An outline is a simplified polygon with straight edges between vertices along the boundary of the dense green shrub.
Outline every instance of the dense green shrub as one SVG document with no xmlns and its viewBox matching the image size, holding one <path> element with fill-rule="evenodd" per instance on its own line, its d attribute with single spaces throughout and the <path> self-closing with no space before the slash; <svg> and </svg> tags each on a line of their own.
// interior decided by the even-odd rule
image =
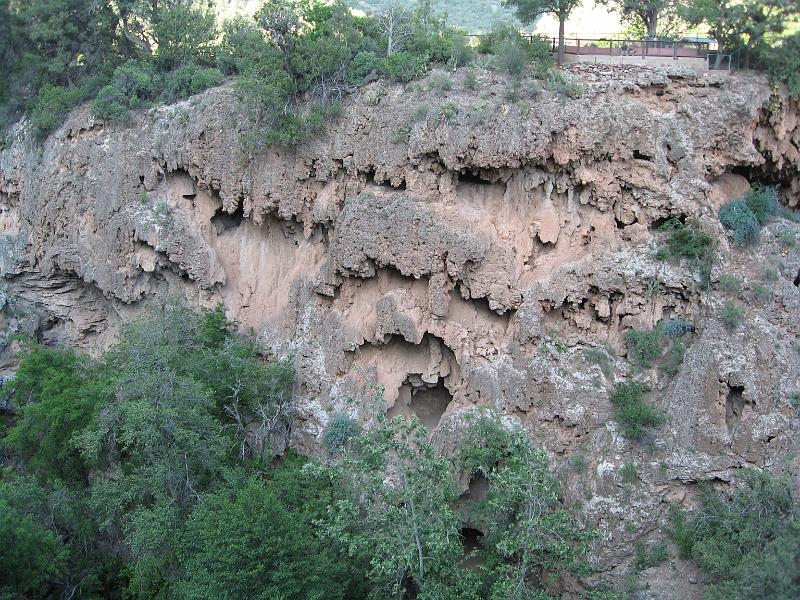
<svg viewBox="0 0 800 600">
<path fill-rule="evenodd" d="M 764 47 L 759 58 L 759 62 L 771 76 L 775 80 L 786 85 L 791 96 L 800 97 L 800 31 L 778 40 L 777 45 Z"/>
<path fill-rule="evenodd" d="M 482 558 L 485 576 L 478 594 L 479 598 L 549 598 L 543 590 L 547 573 L 557 578 L 562 572 L 586 573 L 585 561 L 589 548 L 587 542 L 595 537 L 595 532 L 581 526 L 562 505 L 559 481 L 549 468 L 546 453 L 533 445 L 527 433 L 520 428 L 504 426 L 499 420 L 486 413 L 471 416 L 464 438 L 459 445 L 459 459 L 469 477 L 481 475 L 490 482 L 486 499 L 473 500 L 469 512 L 476 520 L 476 525 L 489 532 L 478 555 Z M 576 468 L 583 468 L 578 460 Z"/>
<path fill-rule="evenodd" d="M 666 320 L 661 325 L 661 332 L 663 336 L 672 338 L 676 337 L 680 337 L 694 331 L 694 325 L 689 321 L 681 317 L 675 317 Z"/>
<path fill-rule="evenodd" d="M 733 239 L 736 244 L 740 246 L 751 245 L 757 243 L 759 239 L 760 226 L 759 222 L 744 199 L 737 199 L 726 203 L 719 209 L 719 218 L 724 227 L 732 232 Z"/>
<path fill-rule="evenodd" d="M 380 73 L 383 69 L 384 63 L 373 51 L 361 51 L 354 56 L 348 68 L 348 81 L 355 85 L 361 84 L 370 73 Z"/>
<path fill-rule="evenodd" d="M 332 451 L 338 451 L 344 448 L 351 439 L 359 434 L 361 429 L 357 420 L 350 416 L 345 414 L 337 414 L 332 417 L 323 434 L 323 443 Z"/>
<path fill-rule="evenodd" d="M 179 535 L 178 555 L 183 574 L 173 589 L 176 598 L 214 597 L 221 600 L 295 598 L 326 600 L 366 597 L 365 581 L 360 577 L 366 567 L 366 557 L 348 555 L 348 550 L 321 536 L 318 521 L 326 518 L 328 507 L 341 498 L 341 492 L 334 488 L 330 480 L 303 467 L 308 460 L 289 455 L 280 466 L 268 473 L 266 478 L 237 472 L 223 490 L 206 496 L 189 517 Z"/>
<path fill-rule="evenodd" d="M 0 560 L 0 598 L 46 598 L 52 581 L 61 576 L 65 566 L 68 551 L 54 533 L 35 520 L 32 515 L 18 512 L 4 497 L 3 486 L 8 486 L 0 480 Z"/>
<path fill-rule="evenodd" d="M 708 578 L 708 585 L 705 597 L 711 600 L 787 600 L 800 597 L 800 583 L 797 567 L 800 562 L 800 507 L 793 495 L 790 481 L 774 478 L 765 472 L 747 469 L 741 472 L 740 485 L 729 494 L 717 493 L 707 486 L 703 486 L 702 507 L 695 515 L 676 510 L 673 514 L 671 533 L 683 557 L 696 559 Z"/>
<path fill-rule="evenodd" d="M 662 336 L 659 327 L 649 331 L 644 331 L 633 329 L 627 330 L 624 335 L 628 345 L 629 352 L 635 364 L 642 368 L 651 368 L 653 361 L 662 356 L 663 350 L 661 340 Z"/>
<path fill-rule="evenodd" d="M 97 117 L 105 120 L 120 121 L 127 120 L 130 110 L 136 109 L 143 106 L 148 102 L 155 100 L 162 85 L 162 76 L 157 72 L 152 64 L 147 62 L 129 61 L 115 70 L 110 83 L 102 88 L 93 103 L 93 112 Z"/>
<path fill-rule="evenodd" d="M 745 314 L 745 309 L 734 301 L 729 299 L 725 301 L 725 302 L 720 310 L 719 317 L 726 329 L 732 331 L 738 327 Z"/>
<path fill-rule="evenodd" d="M 62 122 L 69 110 L 75 106 L 84 98 L 85 91 L 82 87 L 68 86 L 59 86 L 48 84 L 44 84 L 38 93 L 30 108 L 30 119 L 33 126 L 39 136 L 47 133 L 56 127 Z"/>
<path fill-rule="evenodd" d="M 644 403 L 642 397 L 649 388 L 644 384 L 635 381 L 616 385 L 609 397 L 614 408 L 615 418 L 622 426 L 624 434 L 631 439 L 640 440 L 644 438 L 648 429 L 657 427 L 663 424 L 666 420 L 665 416 L 652 407 Z"/>
<path fill-rule="evenodd" d="M 530 62 L 530 58 L 528 53 L 521 40 L 507 39 L 497 46 L 495 53 L 497 67 L 512 77 L 519 77 Z"/>
<path fill-rule="evenodd" d="M 165 74 L 163 91 L 161 95 L 162 101 L 171 102 L 185 98 L 209 88 L 220 85 L 225 78 L 217 68 L 200 67 L 192 63 L 186 63 Z"/>
<path fill-rule="evenodd" d="M 386 58 L 384 62 L 384 70 L 389 77 L 395 80 L 403 82 L 407 82 L 417 78 L 423 75 L 427 69 L 429 58 L 427 55 L 414 55 L 408 52 L 402 51 L 393 54 Z"/>
<path fill-rule="evenodd" d="M 15 378 L 15 394 L 20 414 L 15 426 L 10 429 L 4 443 L 26 459 L 33 472 L 46 479 L 56 477 L 68 480 L 81 479 L 89 474 L 86 462 L 81 456 L 73 438 L 75 434 L 90 425 L 100 408 L 109 402 L 113 392 L 100 372 L 98 366 L 68 350 L 50 349 L 36 346 L 26 350 Z"/>
<path fill-rule="evenodd" d="M 764 186 L 758 183 L 754 183 L 744 198 L 745 202 L 750 209 L 760 225 L 766 224 L 769 219 L 779 213 L 779 209 L 777 191 L 775 187 Z"/>
<path fill-rule="evenodd" d="M 684 223 L 677 218 L 671 218 L 661 226 L 660 230 L 667 233 L 666 243 L 657 253 L 656 258 L 669 258 L 675 260 L 686 259 L 692 267 L 697 270 L 700 277 L 700 287 L 705 290 L 710 283 L 711 266 L 716 248 L 716 242 L 710 235 L 703 231 L 699 221 L 692 219 Z"/>
<path fill-rule="evenodd" d="M 160 70 L 166 72 L 177 69 L 189 64 L 213 65 L 216 53 L 216 42 L 218 35 L 215 14 L 209 7 L 203 8 L 181 3 L 165 3 L 153 25 L 152 35 L 156 43 L 153 59 Z"/>
<path fill-rule="evenodd" d="M 696 220 L 689 220 L 685 224 L 676 218 L 672 218 L 663 224 L 659 229 L 668 233 L 666 248 L 667 255 L 673 258 L 684 258 L 692 260 L 705 261 L 715 246 L 713 238 L 702 230 L 700 223 Z"/>
<path fill-rule="evenodd" d="M 772 217 L 780 212 L 776 188 L 754 184 L 744 197 L 728 201 L 720 208 L 719 215 L 720 221 L 726 229 L 731 230 L 734 241 L 737 245 L 743 246 L 757 243 L 759 239 L 760 228 Z"/>
</svg>

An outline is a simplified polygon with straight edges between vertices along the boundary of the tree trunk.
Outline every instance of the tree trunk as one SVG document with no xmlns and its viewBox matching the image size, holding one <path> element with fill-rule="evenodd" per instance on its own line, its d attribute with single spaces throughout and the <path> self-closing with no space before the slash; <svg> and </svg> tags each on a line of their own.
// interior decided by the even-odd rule
<svg viewBox="0 0 800 600">
<path fill-rule="evenodd" d="M 718 43 L 718 48 L 716 57 L 715 61 L 715 65 L 714 70 L 718 70 L 721 68 L 723 56 L 722 51 L 723 50 L 722 46 Z"/>
<path fill-rule="evenodd" d="M 558 48 L 557 63 L 560 67 L 563 64 L 565 55 L 565 24 L 566 16 L 561 14 L 558 15 L 559 21 L 559 39 Z"/>
<path fill-rule="evenodd" d="M 651 13 L 651 14 L 647 24 L 647 37 L 652 40 L 657 39 L 657 36 L 658 12 Z"/>
</svg>

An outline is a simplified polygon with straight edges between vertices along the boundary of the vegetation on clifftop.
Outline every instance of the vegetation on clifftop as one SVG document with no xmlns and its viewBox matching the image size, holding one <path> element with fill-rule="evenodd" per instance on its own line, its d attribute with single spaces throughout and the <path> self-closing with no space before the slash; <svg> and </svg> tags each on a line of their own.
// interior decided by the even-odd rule
<svg viewBox="0 0 800 600">
<path fill-rule="evenodd" d="M 125 121 L 133 109 L 182 99 L 233 77 L 253 122 L 247 129 L 249 147 L 255 151 L 272 144 L 293 145 L 324 129 L 326 122 L 337 114 L 342 99 L 365 82 L 384 77 L 405 83 L 423 75 L 434 63 L 453 68 L 470 64 L 479 53 L 490 53 L 491 59 L 481 60 L 481 65 L 505 70 L 516 81 L 525 66 L 534 62 L 538 76 L 552 90 L 574 99 L 581 90 L 551 68 L 550 41 L 522 38 L 516 25 L 498 22 L 477 45 L 460 30 L 450 26 L 431 0 L 409 4 L 393 2 L 378 3 L 367 16 L 356 16 L 342 0 L 265 0 L 252 17 L 238 17 L 219 23 L 214 2 L 125 0 L 121 1 L 34 0 L 26 3 L 0 0 L 0 65 L 5 75 L 0 85 L 0 129 L 4 129 L 25 111 L 34 130 L 43 136 L 59 125 L 71 107 L 91 99 L 94 114 L 104 120 Z M 796 66 L 798 35 L 782 36 L 787 21 L 798 16 L 797 3 L 775 0 L 765 3 L 736 3 L 735 18 L 715 10 L 704 0 L 693 0 L 679 14 L 688 22 L 717 32 L 726 50 L 742 49 L 751 60 L 796 94 L 800 88 Z M 549 12 L 563 22 L 579 1 L 510 0 L 504 4 L 526 24 Z M 643 13 L 633 1 L 619 9 L 653 28 L 660 14 L 674 13 L 672 7 L 651 2 Z"/>
</svg>

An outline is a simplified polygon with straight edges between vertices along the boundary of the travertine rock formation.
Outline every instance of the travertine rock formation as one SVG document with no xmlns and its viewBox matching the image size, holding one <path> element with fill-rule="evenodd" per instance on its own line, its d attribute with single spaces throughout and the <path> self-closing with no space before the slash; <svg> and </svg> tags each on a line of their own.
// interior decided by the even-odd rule
<svg viewBox="0 0 800 600">
<path fill-rule="evenodd" d="M 636 541 L 657 538 L 671 501 L 692 502 L 700 480 L 724 486 L 743 465 L 781 471 L 800 466 L 800 411 L 789 398 L 800 386 L 800 244 L 785 244 L 788 221 L 775 221 L 765 228 L 760 246 L 744 250 L 730 246 L 715 213 L 723 201 L 747 191 L 749 178 L 780 184 L 783 203 L 795 208 L 800 200 L 800 110 L 757 76 L 701 77 L 689 73 L 575 65 L 585 91 L 581 100 L 564 99 L 549 92 L 511 103 L 498 76 L 483 72 L 478 93 L 448 92 L 445 97 L 414 87 L 373 83 L 349 101 L 326 135 L 294 149 L 274 149 L 251 157 L 241 143 L 242 121 L 232 88 L 216 88 L 182 103 L 136 114 L 128 127 L 104 125 L 80 109 L 40 147 L 18 130 L 14 144 L 0 153 L 0 266 L 4 280 L 4 329 L 32 331 L 48 342 L 70 342 L 93 352 L 112 341 L 120 323 L 136 314 L 152 295 L 179 294 L 204 307 L 223 301 L 229 316 L 256 332 L 266 353 L 293 356 L 298 372 L 297 395 L 302 408 L 293 443 L 312 453 L 330 415 L 345 411 L 367 420 L 373 410 L 419 415 L 445 453 L 455 447 L 464 412 L 486 405 L 524 423 L 563 475 L 566 499 L 601 529 L 596 558 L 605 575 L 624 572 Z M 689 265 L 654 261 L 659 224 L 669 217 L 696 218 L 721 242 L 711 281 L 726 273 L 744 280 L 745 324 L 729 334 L 715 316 L 727 295 L 715 286 L 702 292 Z M 680 314 L 696 326 L 682 366 L 673 378 L 656 369 L 638 372 L 626 360 L 622 333 Z M 614 421 L 607 393 L 614 383 L 634 376 L 650 383 L 649 400 L 668 414 L 669 422 L 644 444 L 627 441 Z M 650 574 L 653 597 L 668 598 L 685 573 L 666 566 Z M 607 370 L 586 357 L 592 347 L 612 352 Z M 638 481 L 624 485 L 618 472 L 624 463 L 637 464 Z M 449 121 L 438 109 L 443 101 L 456 103 L 458 115 Z M 569 466 L 579 453 L 589 465 L 583 471 Z M 683 598 L 701 594 L 702 585 L 687 585 Z"/>
</svg>

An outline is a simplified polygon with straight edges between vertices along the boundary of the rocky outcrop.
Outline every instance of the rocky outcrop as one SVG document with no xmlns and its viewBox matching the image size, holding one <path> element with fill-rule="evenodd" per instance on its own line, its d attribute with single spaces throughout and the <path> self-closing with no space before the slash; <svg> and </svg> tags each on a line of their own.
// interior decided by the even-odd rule
<svg viewBox="0 0 800 600">
<path fill-rule="evenodd" d="M 298 372 L 296 446 L 312 452 L 331 414 L 348 411 L 367 421 L 377 411 L 420 415 L 444 453 L 454 448 L 465 412 L 486 405 L 522 422 L 550 454 L 564 481 L 565 498 L 603 533 L 595 553 L 600 571 L 618 575 L 629 565 L 634 541 L 657 537 L 671 502 L 692 502 L 702 480 L 724 487 L 744 465 L 779 471 L 799 465 L 798 409 L 789 395 L 800 388 L 800 244 L 788 244 L 788 221 L 768 224 L 756 249 L 731 248 L 715 214 L 721 203 L 747 189 L 749 177 L 781 185 L 782 202 L 797 207 L 799 195 L 800 110 L 758 76 L 699 76 L 678 71 L 574 65 L 585 92 L 577 101 L 546 92 L 510 103 L 503 80 L 492 73 L 479 73 L 479 92 L 458 92 L 464 72 L 454 74 L 456 90 L 439 96 L 423 85 L 371 84 L 347 101 L 341 116 L 325 135 L 295 148 L 252 153 L 241 143 L 246 127 L 231 87 L 213 89 L 182 103 L 137 113 L 128 126 L 108 126 L 79 109 L 40 147 L 17 129 L 15 142 L 0 154 L 0 252 L 7 330 L 25 330 L 53 343 L 69 341 L 91 352 L 108 345 L 121 323 L 137 314 L 150 297 L 176 293 L 201 306 L 224 302 L 228 315 L 255 332 L 266 354 L 293 355 Z M 670 217 L 695 218 L 720 241 L 711 282 L 724 273 L 744 281 L 745 323 L 731 335 L 714 315 L 729 295 L 715 286 L 702 291 L 690 266 L 654 260 L 661 222 Z M 656 369 L 637 371 L 625 358 L 623 331 L 680 315 L 696 326 L 681 366 L 672 377 Z M 669 423 L 641 444 L 623 438 L 607 398 L 611 385 L 632 376 L 650 383 L 649 400 L 665 412 Z M 619 471 L 625 463 L 637 464 L 638 480 L 625 484 Z M 577 455 L 585 457 L 586 470 L 570 467 Z"/>
</svg>

